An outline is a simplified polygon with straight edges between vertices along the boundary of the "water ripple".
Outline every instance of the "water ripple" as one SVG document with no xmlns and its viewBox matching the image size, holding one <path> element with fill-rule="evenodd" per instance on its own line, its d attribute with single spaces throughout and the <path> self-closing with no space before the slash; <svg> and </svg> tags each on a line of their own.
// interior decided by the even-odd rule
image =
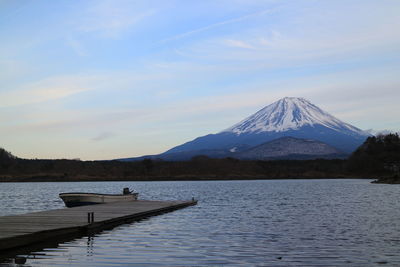
<svg viewBox="0 0 400 267">
<path fill-rule="evenodd" d="M 400 266 L 400 232 L 398 226 L 400 219 L 400 204 L 397 200 L 398 186 L 370 185 L 368 180 L 282 180 L 278 181 L 212 181 L 190 182 L 131 182 L 2 184 L 0 195 L 1 215 L 24 213 L 39 210 L 62 208 L 63 204 L 58 198 L 58 193 L 64 191 L 80 191 L 114 193 L 125 187 L 135 188 L 146 199 L 199 199 L 198 205 L 123 225 L 92 236 L 87 236 L 63 243 L 55 248 L 50 248 L 20 256 L 27 258 L 26 266 L 219 266 L 223 265 L 234 266 L 374 266 L 382 264 L 386 266 Z M 21 266 L 13 263 L 15 259 L 4 259 L 1 265 Z"/>
</svg>

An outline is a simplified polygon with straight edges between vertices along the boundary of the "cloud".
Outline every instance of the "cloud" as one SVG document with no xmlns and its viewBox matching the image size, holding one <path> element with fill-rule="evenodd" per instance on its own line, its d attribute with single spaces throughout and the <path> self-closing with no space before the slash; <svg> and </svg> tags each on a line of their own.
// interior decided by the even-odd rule
<svg viewBox="0 0 400 267">
<path fill-rule="evenodd" d="M 365 131 L 371 134 L 376 136 L 380 135 L 395 134 L 395 133 L 400 134 L 400 130 L 390 130 L 386 129 L 378 130 L 373 129 L 369 129 Z"/>
<path fill-rule="evenodd" d="M 108 139 L 116 136 L 116 134 L 112 132 L 103 132 L 91 139 L 93 141 L 102 141 L 106 139 Z"/>
<path fill-rule="evenodd" d="M 0 80 L 2 81 L 3 87 L 2 89 L 4 89 L 4 85 L 7 81 L 11 81 L 12 82 L 25 75 L 30 71 L 32 71 L 33 67 L 31 66 L 27 66 L 29 65 L 25 62 L 21 60 L 11 59 L 0 59 Z"/>
<path fill-rule="evenodd" d="M 141 93 L 140 90 L 145 87 L 151 85 L 153 80 L 162 80 L 169 79 L 168 75 L 161 73 L 153 73 L 150 71 L 138 71 L 133 69 L 131 70 L 125 70 L 102 72 L 62 75 L 57 75 L 31 82 L 21 84 L 14 88 L 7 86 L 0 91 L 0 107 L 7 107 L 20 106 L 41 103 L 58 100 L 85 92 L 92 91 L 101 91 L 111 97 L 108 101 L 113 101 L 119 95 L 115 92 L 125 92 L 125 94 L 133 94 L 136 92 Z M 154 93 L 162 95 L 161 89 Z"/>
<path fill-rule="evenodd" d="M 225 44 L 231 47 L 241 48 L 250 49 L 254 49 L 254 46 L 251 45 L 243 41 L 239 40 L 233 40 L 229 39 L 224 41 Z"/>
<path fill-rule="evenodd" d="M 95 5 L 90 5 L 88 9 L 83 13 L 83 18 L 78 21 L 78 30 L 87 33 L 96 33 L 105 38 L 116 38 L 130 29 L 142 20 L 155 14 L 155 9 L 148 9 L 142 10 L 142 9 L 137 2 L 127 1 L 120 1 L 102 0 L 100 1 L 94 1 Z"/>
<path fill-rule="evenodd" d="M 251 20 L 251 26 L 240 27 L 238 31 L 216 36 L 209 35 L 201 40 L 197 40 L 186 46 L 178 48 L 180 55 L 185 57 L 189 60 L 207 60 L 220 64 L 228 59 L 230 62 L 239 61 L 243 64 L 253 65 L 257 63 L 272 66 L 296 66 L 300 64 L 333 64 L 340 62 L 369 58 L 387 53 L 399 53 L 400 35 L 397 30 L 400 26 L 400 20 L 394 11 L 383 12 L 381 7 L 349 5 L 348 9 L 337 15 L 338 6 L 332 9 L 336 12 L 331 12 L 321 4 L 306 8 L 295 4 L 291 9 L 280 8 L 271 17 L 263 16 L 258 20 Z M 190 35 L 204 28 L 186 33 Z M 400 11 L 397 4 L 393 9 Z M 274 21 L 277 17 L 280 19 L 279 23 Z M 252 48 L 250 49 L 236 49 L 238 48 Z M 207 30 L 212 25 L 203 29 Z M 297 8 L 294 13 L 293 7 Z"/>
<path fill-rule="evenodd" d="M 74 38 L 70 37 L 69 36 L 66 40 L 68 46 L 72 48 L 75 53 L 80 56 L 87 56 L 88 54 L 87 50 L 85 48 L 81 42 Z"/>
<path fill-rule="evenodd" d="M 212 24 L 183 33 L 164 39 L 159 42 L 164 43 L 188 37 L 195 34 L 211 30 L 215 28 L 221 27 L 227 25 L 240 22 L 246 20 L 247 20 L 253 17 L 260 16 L 270 13 L 272 13 L 274 9 L 267 9 L 260 11 L 249 14 L 231 19 Z"/>
<path fill-rule="evenodd" d="M 3 8 L 3 9 L 9 11 L 4 14 L 3 13 L 0 19 L 0 22 L 6 22 L 6 21 L 14 18 L 20 13 L 21 13 L 33 4 L 32 2 L 27 1 L 15 2 L 11 2 L 7 3 L 4 1 L 5 2 L 0 3 L 0 5 L 5 5 L 0 7 Z M 11 8 L 13 9 L 7 10 L 7 4 L 14 8 Z"/>
<path fill-rule="evenodd" d="M 55 13 L 50 14 L 40 6 L 34 6 L 38 20 L 28 25 L 24 20 L 32 15 L 26 7 L 18 12 L 14 22 L 3 26 L 10 31 L 5 31 L 2 46 L 5 52 L 0 63 L 0 78 L 3 82 L 0 91 L 0 137 L 22 147 L 19 141 L 29 136 L 33 145 L 57 138 L 58 143 L 78 144 L 80 152 L 95 155 L 93 148 L 109 146 L 117 154 L 123 149 L 128 150 L 129 144 L 144 151 L 150 147 L 164 147 L 173 142 L 180 143 L 204 133 L 222 130 L 284 96 L 299 96 L 304 97 L 341 119 L 361 128 L 389 129 L 398 127 L 399 72 L 400 22 L 398 15 L 400 5 L 369 1 L 283 1 L 243 0 L 201 1 L 197 4 L 174 1 L 136 1 L 89 0 L 75 5 L 63 4 L 51 5 Z M 161 46 L 155 41 L 170 36 L 161 42 L 172 42 Z M 48 78 L 49 72 L 57 75 Z M 118 133 L 118 138 L 112 138 L 114 133 Z M 105 37 L 112 40 L 98 40 Z"/>
<path fill-rule="evenodd" d="M 55 100 L 63 98 L 79 93 L 93 89 L 90 83 L 99 78 L 92 76 L 88 76 L 73 75 L 69 76 L 58 76 L 47 78 L 42 80 L 21 85 L 16 89 L 0 91 L 0 107 L 8 107 L 26 105 L 45 102 L 52 100 Z"/>
</svg>

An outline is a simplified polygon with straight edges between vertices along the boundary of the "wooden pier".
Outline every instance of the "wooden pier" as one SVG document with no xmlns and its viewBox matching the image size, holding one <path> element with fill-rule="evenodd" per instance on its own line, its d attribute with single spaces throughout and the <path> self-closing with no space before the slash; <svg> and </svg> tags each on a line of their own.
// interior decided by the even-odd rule
<svg viewBox="0 0 400 267">
<path fill-rule="evenodd" d="M 68 236 L 85 235 L 92 232 L 113 227 L 128 222 L 197 204 L 197 201 L 153 201 L 139 200 L 128 202 L 118 202 L 61 209 L 44 211 L 18 215 L 0 217 L 0 251 L 9 250 L 42 242 Z"/>
</svg>

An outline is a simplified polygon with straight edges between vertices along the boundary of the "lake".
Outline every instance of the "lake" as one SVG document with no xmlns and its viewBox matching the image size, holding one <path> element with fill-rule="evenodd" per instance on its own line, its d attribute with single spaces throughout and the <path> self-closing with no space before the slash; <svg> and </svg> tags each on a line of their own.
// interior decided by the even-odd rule
<svg viewBox="0 0 400 267">
<path fill-rule="evenodd" d="M 127 224 L 89 236 L 85 236 L 62 243 L 55 247 L 29 253 L 25 265 L 14 264 L 14 259 L 0 258 L 0 266 L 224 266 L 378 266 L 400 266 L 400 205 L 399 196 L 400 186 L 394 185 L 370 184 L 370 180 L 345 179 L 321 180 L 266 180 L 244 181 L 195 181 L 173 182 L 98 182 L 44 183 L 0 183 L 0 216 L 60 208 L 65 208 L 57 193 L 72 191 L 119 193 L 125 186 L 140 192 L 139 199 L 159 200 L 190 199 L 194 197 L 199 200 L 198 205 Z"/>
</svg>

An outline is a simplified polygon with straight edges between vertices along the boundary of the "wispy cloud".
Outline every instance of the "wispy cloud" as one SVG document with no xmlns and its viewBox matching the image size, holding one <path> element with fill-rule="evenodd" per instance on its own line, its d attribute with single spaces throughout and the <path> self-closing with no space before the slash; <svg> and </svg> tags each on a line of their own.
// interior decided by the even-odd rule
<svg viewBox="0 0 400 267">
<path fill-rule="evenodd" d="M 118 37 L 123 33 L 127 31 L 140 21 L 155 14 L 155 9 L 148 9 L 144 10 L 137 8 L 138 4 L 137 2 L 125 1 L 120 1 L 102 0 L 94 2 L 95 4 L 90 6 L 86 12 L 84 17 L 78 22 L 78 29 L 83 32 L 88 33 L 96 33 L 105 38 L 114 38 Z"/>
<path fill-rule="evenodd" d="M 229 39 L 224 41 L 226 45 L 230 46 L 231 47 L 241 48 L 250 49 L 254 49 L 254 45 L 253 47 L 251 44 L 244 42 L 246 41 L 236 40 Z"/>
<path fill-rule="evenodd" d="M 384 135 L 396 133 L 400 134 L 400 130 L 399 130 L 400 128 L 395 130 L 394 129 L 390 130 L 386 129 L 379 130 L 371 129 L 365 130 L 369 133 L 376 136 L 379 135 Z"/>
<path fill-rule="evenodd" d="M 72 48 L 75 53 L 80 56 L 87 56 L 88 54 L 87 50 L 81 42 L 76 39 L 69 36 L 66 40 L 67 45 Z"/>
<path fill-rule="evenodd" d="M 103 132 L 91 139 L 93 141 L 102 141 L 108 139 L 109 139 L 116 136 L 116 134 L 112 132 Z"/>
<path fill-rule="evenodd" d="M 87 158 L 109 157 L 97 152 L 107 149 L 107 155 L 147 153 L 185 142 L 202 134 L 223 130 L 268 104 L 285 96 L 302 96 L 341 119 L 361 128 L 387 129 L 398 128 L 399 98 L 400 7 L 396 0 L 314 1 L 303 0 L 293 1 L 257 0 L 188 1 L 182 0 L 172 1 L 88 0 L 72 4 L 68 1 L 52 1 L 35 5 L 11 4 L 0 10 L 2 37 L 0 63 L 0 121 L 0 137 L 4 145 L 15 151 L 37 151 L 37 156 L 47 147 L 47 155 L 68 151 L 78 157 Z M 50 143 L 59 145 L 57 152 L 51 151 Z"/>
<path fill-rule="evenodd" d="M 11 3 L 11 5 L 16 5 L 13 9 L 7 10 L 8 9 L 4 7 L 6 7 L 7 3 L 6 4 L 4 0 L 4 3 L 0 3 L 2 5 L 6 5 L 1 7 L 3 8 L 3 9 L 8 11 L 6 14 L 1 16 L 0 21 L 1 22 L 3 22 L 13 18 L 19 13 L 20 13 L 28 8 L 33 2 L 26 1 L 16 2 Z"/>
<path fill-rule="evenodd" d="M 27 72 L 32 71 L 33 67 L 28 65 L 27 63 L 21 60 L 9 59 L 0 59 L 0 81 L 2 81 L 3 85 L 3 91 L 4 89 L 4 84 L 8 81 L 14 81 L 18 79 L 20 77 L 27 74 Z"/>
<path fill-rule="evenodd" d="M 165 81 L 171 79 L 168 73 L 154 73 L 150 70 L 145 71 L 141 70 L 132 69 L 130 70 L 108 71 L 110 72 L 101 71 L 90 73 L 80 73 L 65 75 L 55 75 L 35 81 L 21 84 L 16 87 L 4 87 L 0 92 L 0 107 L 27 106 L 27 105 L 41 103 L 58 100 L 85 92 L 92 91 L 92 95 L 96 96 L 95 91 L 101 91 L 110 97 L 109 102 L 118 101 L 118 97 L 123 98 L 136 93 L 139 95 L 146 94 L 144 88 L 151 86 L 154 81 Z M 164 96 L 171 94 L 175 91 L 168 88 L 164 88 L 160 87 L 153 90 L 155 95 Z"/>
<path fill-rule="evenodd" d="M 275 10 L 273 9 L 267 9 L 257 12 L 256 12 L 242 16 L 235 18 L 219 22 L 206 26 L 196 29 L 180 34 L 161 40 L 161 43 L 164 43 L 180 39 L 185 38 L 198 33 L 207 31 L 230 24 L 236 23 L 258 16 L 262 16 L 266 14 L 271 13 Z"/>
<path fill-rule="evenodd" d="M 214 36 L 210 35 L 179 49 L 179 54 L 193 60 L 210 60 L 218 64 L 228 59 L 232 61 L 240 61 L 242 65 L 247 62 L 252 66 L 256 62 L 262 62 L 266 65 L 280 66 L 285 65 L 298 65 L 298 63 L 317 64 L 334 63 L 362 58 L 368 58 L 374 55 L 379 55 L 386 51 L 390 53 L 397 51 L 400 44 L 400 35 L 397 30 L 400 26 L 400 21 L 393 11 L 384 14 L 381 9 L 371 13 L 371 9 L 361 6 L 356 17 L 349 13 L 356 12 L 358 6 L 350 5 L 349 10 L 340 15 L 326 11 L 321 14 L 319 5 L 306 9 L 295 10 L 299 13 L 295 15 L 291 13 L 286 15 L 284 22 L 274 23 L 265 18 L 261 24 L 245 28 L 238 32 L 224 35 Z M 393 7 L 394 11 L 399 9 L 398 5 Z"/>
<path fill-rule="evenodd" d="M 75 94 L 93 89 L 90 83 L 99 78 L 92 76 L 84 76 L 74 75 L 72 76 L 59 76 L 47 78 L 39 81 L 29 83 L 22 85 L 15 89 L 9 90 L 4 90 L 0 92 L 0 107 L 8 107 L 26 105 L 44 102 L 64 98 Z"/>
</svg>

